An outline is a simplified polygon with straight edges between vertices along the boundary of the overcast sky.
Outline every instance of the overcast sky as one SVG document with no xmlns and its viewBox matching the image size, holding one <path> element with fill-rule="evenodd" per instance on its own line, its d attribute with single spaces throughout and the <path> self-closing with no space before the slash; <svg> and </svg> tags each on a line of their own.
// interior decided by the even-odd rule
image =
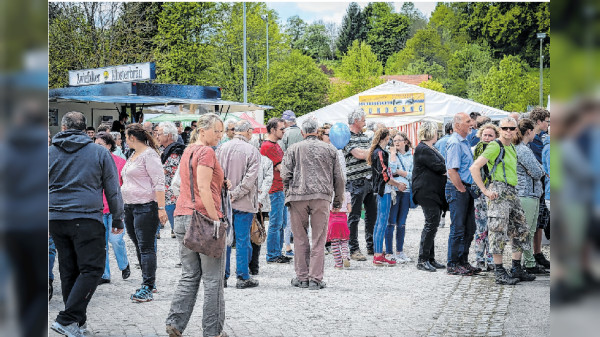
<svg viewBox="0 0 600 337">
<path fill-rule="evenodd" d="M 339 25 L 341 25 L 343 17 L 350 2 L 267 2 L 268 7 L 278 12 L 282 24 L 286 22 L 289 17 L 297 15 L 307 23 L 311 23 L 320 19 L 326 22 L 334 22 Z M 414 2 L 416 8 L 420 10 L 425 16 L 429 18 L 437 3 L 435 2 Z M 397 13 L 402 6 L 403 2 L 392 2 Z M 367 2 L 357 2 L 362 9 L 369 3 Z"/>
</svg>

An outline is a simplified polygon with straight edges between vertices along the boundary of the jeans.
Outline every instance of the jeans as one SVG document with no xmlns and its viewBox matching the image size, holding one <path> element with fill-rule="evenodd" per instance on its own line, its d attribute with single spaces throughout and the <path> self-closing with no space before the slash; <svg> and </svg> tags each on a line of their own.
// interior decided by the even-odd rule
<svg viewBox="0 0 600 337">
<path fill-rule="evenodd" d="M 155 234 L 159 225 L 158 210 L 158 205 L 155 201 L 143 204 L 125 204 L 124 208 L 125 214 L 125 224 L 128 235 L 136 247 L 136 253 L 138 261 L 141 267 L 143 280 L 142 284 L 151 288 L 155 287 L 157 262 L 156 249 L 156 238 Z"/>
<path fill-rule="evenodd" d="M 392 243 L 393 239 L 394 227 L 397 227 L 396 236 L 396 252 L 402 252 L 405 238 L 405 227 L 407 215 L 409 211 L 411 192 L 396 192 L 396 203 L 391 206 L 388 222 L 385 235 L 385 245 L 387 254 L 393 254 L 393 245 Z"/>
<path fill-rule="evenodd" d="M 50 220 L 49 229 L 57 249 L 62 292 L 65 309 L 59 312 L 56 321 L 63 325 L 69 325 L 73 323 L 84 324 L 87 318 L 87 307 L 95 291 L 104 269 L 105 261 L 105 230 L 103 224 L 94 219 L 76 219 L 72 220 Z"/>
<path fill-rule="evenodd" d="M 374 253 L 383 253 L 383 244 L 387 226 L 390 211 L 391 201 L 391 193 L 385 193 L 382 197 L 377 194 L 377 202 L 378 208 L 377 219 L 374 230 Z"/>
<path fill-rule="evenodd" d="M 174 213 L 176 206 L 176 204 L 170 204 L 172 205 L 167 205 L 165 206 L 165 210 L 167 214 L 169 222 L 170 222 L 172 232 L 174 229 Z"/>
<path fill-rule="evenodd" d="M 112 216 L 109 212 L 103 215 L 103 220 L 106 232 L 106 260 L 104 272 L 102 276 L 103 279 L 110 279 L 109 247 L 109 241 L 112 246 L 118 266 L 120 270 L 124 270 L 128 266 L 129 262 L 128 262 L 126 246 L 124 241 L 124 237 L 125 233 L 117 234 L 112 234 Z"/>
<path fill-rule="evenodd" d="M 425 222 L 424 227 L 422 231 L 420 244 L 419 257 L 419 262 L 423 262 L 435 260 L 435 246 L 434 242 L 435 238 L 438 228 L 440 220 L 441 212 L 438 207 L 431 207 L 421 206 L 424 214 Z"/>
<path fill-rule="evenodd" d="M 449 266 L 453 266 L 468 263 L 468 255 L 470 246 L 476 230 L 474 211 L 474 200 L 468 190 L 469 186 L 464 193 L 458 191 L 452 183 L 448 181 L 445 191 L 446 199 L 449 205 L 451 219 L 451 223 L 448 244 L 448 262 Z"/>
<path fill-rule="evenodd" d="M 203 307 L 202 324 L 203 336 L 217 336 L 222 332 L 225 318 L 224 280 L 225 254 L 217 259 L 192 251 L 183 245 L 183 238 L 191 220 L 191 215 L 175 216 L 174 231 L 178 240 L 182 267 L 182 273 L 173 297 L 167 319 L 165 324 L 172 325 L 182 333 L 187 326 L 196 303 L 201 280 L 204 281 Z"/>
<path fill-rule="evenodd" d="M 287 221 L 286 207 L 284 206 L 285 196 L 283 191 L 270 194 L 269 196 L 271 203 L 271 210 L 269 213 L 269 224 L 267 236 L 267 249 L 266 260 L 271 261 L 282 255 L 281 253 L 283 244 L 282 231 L 284 225 Z"/>
<path fill-rule="evenodd" d="M 377 220 L 377 200 L 375 195 L 372 191 L 372 185 L 371 181 L 364 178 L 355 180 L 348 181 L 346 185 L 346 189 L 351 195 L 351 206 L 352 208 L 348 216 L 348 224 L 350 232 L 350 239 L 349 244 L 351 254 L 360 250 L 358 239 L 358 225 L 360 221 L 363 204 L 365 209 L 365 238 L 367 246 L 367 250 L 373 250 L 373 234 L 376 218 Z"/>
<path fill-rule="evenodd" d="M 250 239 L 250 231 L 254 214 L 237 210 L 233 210 L 233 221 L 234 229 L 236 234 L 235 238 L 236 242 L 236 273 L 238 278 L 245 280 L 249 279 L 249 264 L 252 254 L 252 249 Z"/>
<path fill-rule="evenodd" d="M 49 266 L 48 268 L 49 274 L 48 276 L 49 280 L 54 280 L 53 268 L 54 266 L 56 255 L 56 247 L 54 242 L 51 236 L 49 236 L 48 241 Z"/>
</svg>

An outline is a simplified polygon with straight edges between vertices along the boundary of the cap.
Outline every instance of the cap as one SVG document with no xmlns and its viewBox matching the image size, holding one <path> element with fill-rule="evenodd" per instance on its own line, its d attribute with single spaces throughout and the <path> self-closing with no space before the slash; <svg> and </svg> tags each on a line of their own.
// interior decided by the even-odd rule
<svg viewBox="0 0 600 337">
<path fill-rule="evenodd" d="M 295 121 L 296 119 L 296 117 L 293 111 L 289 110 L 285 110 L 282 115 L 282 119 L 286 121 Z"/>
</svg>

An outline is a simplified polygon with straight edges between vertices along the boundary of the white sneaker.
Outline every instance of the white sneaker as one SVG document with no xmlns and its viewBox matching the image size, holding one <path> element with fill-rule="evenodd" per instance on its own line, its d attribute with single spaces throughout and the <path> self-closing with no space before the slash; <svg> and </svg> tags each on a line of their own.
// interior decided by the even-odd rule
<svg viewBox="0 0 600 337">
<path fill-rule="evenodd" d="M 445 226 L 445 218 L 441 218 L 439 226 L 440 228 L 444 228 Z"/>
<path fill-rule="evenodd" d="M 412 262 L 412 258 L 411 260 L 408 256 L 406 256 L 404 252 L 398 252 L 396 255 L 396 261 L 403 263 Z"/>
<path fill-rule="evenodd" d="M 398 261 L 396 255 L 392 254 L 386 254 L 385 257 L 386 259 L 398 262 L 402 262 L 400 261 Z"/>
</svg>

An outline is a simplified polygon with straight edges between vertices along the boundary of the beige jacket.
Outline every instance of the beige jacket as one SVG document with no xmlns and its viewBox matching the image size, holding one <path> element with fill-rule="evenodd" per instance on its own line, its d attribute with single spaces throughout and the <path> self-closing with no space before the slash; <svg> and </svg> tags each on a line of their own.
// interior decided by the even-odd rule
<svg viewBox="0 0 600 337">
<path fill-rule="evenodd" d="M 336 149 L 331 145 L 318 140 L 315 136 L 309 136 L 304 140 L 292 145 L 287 151 L 282 162 L 281 176 L 283 181 L 286 206 L 291 201 L 299 201 L 320 199 L 330 201 L 334 195 L 332 208 L 340 208 L 343 200 L 345 182 L 343 176 Z"/>
</svg>

